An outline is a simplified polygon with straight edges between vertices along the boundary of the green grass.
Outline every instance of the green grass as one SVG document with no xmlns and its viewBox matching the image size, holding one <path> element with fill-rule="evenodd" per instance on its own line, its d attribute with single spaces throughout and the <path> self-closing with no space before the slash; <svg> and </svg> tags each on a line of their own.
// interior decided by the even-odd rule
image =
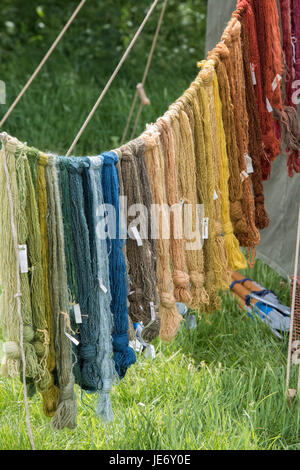
<svg viewBox="0 0 300 470">
<path fill-rule="evenodd" d="M 183 325 L 175 341 L 169 344 L 155 343 L 158 357 L 153 361 L 139 356 L 137 364 L 130 369 L 125 379 L 113 389 L 112 400 L 115 416 L 114 423 L 103 426 L 90 408 L 96 406 L 96 396 L 84 395 L 83 403 L 78 389 L 78 427 L 74 430 L 53 431 L 49 420 L 42 415 L 41 400 L 37 395 L 29 402 L 36 445 L 38 449 L 224 449 L 300 449 L 300 414 L 299 397 L 289 409 L 285 396 L 285 382 L 287 341 L 277 340 L 261 322 L 251 320 L 241 312 L 229 293 L 224 293 L 222 311 L 212 315 L 208 324 L 204 318 L 198 322 L 197 330 L 189 331 Z M 29 444 L 26 432 L 22 390 L 19 383 L 1 378 L 0 383 L 0 449 L 29 449 Z M 273 271 L 258 261 L 253 271 L 246 272 L 266 287 L 274 289 L 282 301 L 288 300 L 289 286 Z"/>
</svg>

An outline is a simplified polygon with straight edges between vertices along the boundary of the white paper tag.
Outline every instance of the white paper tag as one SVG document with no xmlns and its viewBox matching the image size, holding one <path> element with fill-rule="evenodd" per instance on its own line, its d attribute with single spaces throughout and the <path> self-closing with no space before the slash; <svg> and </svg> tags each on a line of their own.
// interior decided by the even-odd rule
<svg viewBox="0 0 300 470">
<path fill-rule="evenodd" d="M 267 97 L 266 99 L 266 103 L 267 109 L 269 113 L 273 112 L 273 109 L 269 100 L 268 99 Z"/>
<path fill-rule="evenodd" d="M 141 352 L 143 348 L 142 343 L 137 339 L 134 340 L 129 342 L 130 347 L 136 351 L 137 352 Z"/>
<path fill-rule="evenodd" d="M 203 240 L 208 239 L 208 230 L 209 222 L 209 218 L 203 218 L 202 223 L 202 238 L 205 239 Z"/>
<path fill-rule="evenodd" d="M 244 182 L 249 176 L 249 175 L 245 170 L 240 173 L 241 181 Z"/>
<path fill-rule="evenodd" d="M 19 255 L 20 271 L 23 275 L 23 273 L 28 273 L 28 262 L 27 249 L 27 245 L 19 245 Z"/>
<path fill-rule="evenodd" d="M 213 199 L 216 200 L 218 199 L 218 195 L 216 191 L 217 190 L 214 190 L 214 194 Z"/>
<path fill-rule="evenodd" d="M 272 91 L 274 92 L 276 89 L 282 78 L 280 75 L 281 74 L 277 74 L 272 84 Z"/>
<path fill-rule="evenodd" d="M 106 294 L 108 291 L 108 290 L 103 283 L 102 279 L 100 279 L 99 282 L 100 287 L 102 291 Z"/>
<path fill-rule="evenodd" d="M 252 159 L 249 154 L 245 154 L 245 161 L 247 169 L 247 173 L 250 174 L 254 173 L 253 163 Z"/>
<path fill-rule="evenodd" d="M 150 302 L 150 307 L 151 317 L 151 321 L 155 321 L 156 317 L 155 307 L 153 302 Z"/>
<path fill-rule="evenodd" d="M 75 304 L 74 307 L 74 312 L 75 320 L 77 324 L 81 324 L 82 322 L 81 309 L 79 304 Z"/>
<path fill-rule="evenodd" d="M 137 242 L 138 247 L 143 245 L 143 241 L 142 240 L 139 232 L 136 226 L 135 226 L 131 228 L 131 231 Z"/>
<path fill-rule="evenodd" d="M 155 349 L 153 345 L 151 343 L 149 346 L 148 344 L 145 350 L 145 353 L 144 354 L 146 358 L 148 358 L 155 359 L 156 355 Z"/>
<path fill-rule="evenodd" d="M 65 333 L 65 334 L 70 341 L 71 341 L 77 346 L 79 345 L 79 341 L 75 338 L 66 332 Z"/>
<path fill-rule="evenodd" d="M 255 65 L 252 63 L 251 62 L 250 67 L 252 77 L 253 85 L 256 85 L 257 84 L 255 72 Z"/>
</svg>

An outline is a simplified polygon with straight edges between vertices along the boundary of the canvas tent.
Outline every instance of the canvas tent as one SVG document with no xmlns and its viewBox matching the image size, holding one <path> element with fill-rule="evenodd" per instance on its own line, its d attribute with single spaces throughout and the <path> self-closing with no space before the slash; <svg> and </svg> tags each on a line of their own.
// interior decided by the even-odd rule
<svg viewBox="0 0 300 470">
<path fill-rule="evenodd" d="M 286 156 L 278 156 L 276 160 L 272 165 L 271 179 L 264 183 L 265 199 L 265 204 L 271 221 L 270 226 L 261 232 L 261 241 L 260 245 L 257 249 L 257 256 L 283 276 L 288 277 L 293 273 L 294 267 L 294 257 L 295 253 L 298 213 L 300 201 L 300 174 L 295 175 L 293 178 L 289 178 L 286 169 Z M 236 0 L 208 0 L 206 47 L 206 52 L 214 48 L 220 37 L 236 6 Z"/>
</svg>

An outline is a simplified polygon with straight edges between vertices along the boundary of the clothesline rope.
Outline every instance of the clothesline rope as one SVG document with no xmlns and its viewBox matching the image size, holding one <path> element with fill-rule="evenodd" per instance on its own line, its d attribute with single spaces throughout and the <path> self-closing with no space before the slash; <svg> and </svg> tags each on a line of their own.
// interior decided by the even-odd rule
<svg viewBox="0 0 300 470">
<path fill-rule="evenodd" d="M 56 39 L 40 63 L 17 97 L 4 116 L 0 122 L 0 129 L 8 118 L 20 100 L 27 90 L 42 68 L 58 44 L 72 23 L 79 12 L 86 2 L 86 0 L 82 0 Z"/>
<path fill-rule="evenodd" d="M 3 132 L 0 136 L 2 143 L 2 149 L 3 163 L 6 180 L 6 185 L 10 209 L 10 217 L 13 240 L 16 259 L 16 285 L 17 291 L 15 295 L 17 305 L 17 309 L 20 325 L 20 348 L 22 363 L 22 373 L 23 389 L 25 408 L 27 428 L 32 450 L 35 450 L 35 446 L 30 421 L 30 414 L 28 400 L 26 380 L 26 362 L 23 339 L 24 335 L 24 327 L 22 315 L 21 298 L 21 289 L 20 266 L 17 231 L 14 219 L 14 208 L 13 197 L 10 183 L 9 174 L 6 156 L 5 145 L 7 138 L 7 134 Z"/>
<path fill-rule="evenodd" d="M 129 54 L 131 50 L 141 33 L 144 27 L 159 1 L 160 0 L 154 0 L 154 1 L 143 21 L 134 36 L 122 57 L 116 68 L 107 83 L 84 123 L 78 133 L 70 147 L 66 155 L 66 156 L 70 156 L 70 155 L 77 143 L 97 109 L 106 94 L 112 83 Z"/>
<path fill-rule="evenodd" d="M 164 2 L 155 33 L 152 44 L 144 72 L 141 84 L 144 87 L 148 74 L 151 64 L 153 56 L 156 46 L 161 27 L 166 9 L 168 0 L 164 0 Z M 123 134 L 121 142 L 121 145 L 123 145 L 125 141 L 127 134 L 133 115 L 139 93 L 137 88 L 136 90 L 128 118 Z M 132 133 L 131 138 L 132 139 L 135 133 L 136 128 L 138 124 L 141 113 L 143 107 L 143 103 L 141 102 L 134 125 Z"/>
</svg>

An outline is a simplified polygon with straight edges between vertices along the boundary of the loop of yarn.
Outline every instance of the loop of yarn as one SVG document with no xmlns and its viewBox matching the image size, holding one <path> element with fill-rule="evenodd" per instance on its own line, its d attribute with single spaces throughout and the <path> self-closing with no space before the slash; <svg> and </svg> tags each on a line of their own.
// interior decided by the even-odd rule
<svg viewBox="0 0 300 470">
<path fill-rule="evenodd" d="M 113 413 L 109 394 L 111 389 L 116 372 L 114 362 L 112 358 L 113 350 L 113 342 L 112 338 L 113 324 L 113 318 L 111 310 L 111 295 L 109 277 L 109 261 L 106 240 L 99 236 L 99 224 L 104 223 L 103 220 L 99 220 L 98 209 L 104 202 L 101 183 L 102 179 L 103 162 L 104 160 L 102 156 L 89 158 L 90 165 L 89 174 L 89 179 L 91 187 L 92 199 L 92 217 L 90 220 L 90 229 L 96 234 L 94 242 L 91 242 L 91 247 L 95 247 L 95 253 L 97 270 L 93 273 L 98 282 L 97 287 L 100 308 L 99 309 L 99 339 L 97 345 L 97 363 L 100 364 L 100 373 L 101 381 L 98 385 L 99 393 L 99 399 L 97 404 L 96 413 L 105 422 L 113 421 Z M 100 281 L 106 286 L 106 293 L 100 287 Z"/>
<path fill-rule="evenodd" d="M 118 162 L 118 155 L 114 152 L 106 152 L 102 154 L 103 160 L 102 180 L 103 196 L 104 203 L 113 206 L 115 210 L 116 233 L 116 237 L 111 239 L 107 239 L 107 247 L 109 255 L 109 270 L 110 286 L 112 298 L 111 303 L 111 309 L 114 321 L 113 340 L 113 344 L 115 367 L 120 379 L 124 377 L 129 366 L 135 363 L 136 359 L 133 349 L 129 347 L 128 330 L 127 284 L 128 286 L 125 258 L 122 249 L 123 242 L 120 238 L 119 198 L 120 194 L 118 172 L 116 165 Z M 116 350 L 116 344 L 119 346 L 118 338 L 120 334 L 122 339 L 121 342 L 122 349 Z"/>
<path fill-rule="evenodd" d="M 126 252 L 129 278 L 130 282 L 128 299 L 130 303 L 129 310 L 130 319 L 134 322 L 142 322 L 144 326 L 150 325 L 143 331 L 143 339 L 151 341 L 157 337 L 159 333 L 160 323 L 157 312 L 159 302 L 156 279 L 156 266 L 157 248 L 156 240 L 152 238 L 151 229 L 151 221 L 152 197 L 150 185 L 144 158 L 145 144 L 142 139 L 137 139 L 120 148 L 120 170 L 122 194 L 126 196 L 127 200 L 127 207 L 130 208 L 134 206 L 146 208 L 146 211 L 141 210 L 137 219 L 132 215 L 128 217 L 129 226 L 137 222 L 141 228 L 142 245 L 138 246 L 136 240 L 129 237 L 126 246 Z M 153 305 L 155 312 L 155 319 L 152 323 L 151 305 Z"/>
<path fill-rule="evenodd" d="M 159 313 L 161 321 L 160 328 L 160 338 L 164 341 L 169 341 L 174 338 L 178 330 L 182 318 L 177 309 L 172 287 L 172 279 L 170 267 L 170 261 L 169 240 L 163 237 L 159 230 L 157 242 L 157 280 L 160 299 L 160 306 Z M 159 137 L 159 133 L 158 128 L 152 125 L 147 127 L 146 131 L 142 136 L 145 143 L 145 159 L 148 171 L 154 205 L 155 204 L 159 205 L 162 209 L 162 220 L 166 220 L 164 210 L 165 205 L 167 201 L 165 190 L 164 169 L 164 163 L 162 149 Z"/>
<path fill-rule="evenodd" d="M 54 336 L 56 348 L 56 356 L 57 376 L 59 387 L 59 396 L 55 413 L 52 422 L 53 428 L 58 430 L 67 427 L 71 429 L 76 427 L 77 406 L 76 401 L 76 396 L 74 390 L 74 378 L 72 372 L 72 349 L 70 340 L 65 336 L 66 328 L 66 318 L 59 312 L 69 312 L 69 302 L 68 295 L 66 263 L 64 241 L 63 222 L 59 189 L 58 172 L 58 159 L 54 156 L 43 157 L 48 159 L 45 169 L 45 173 L 48 201 L 48 222 L 47 226 L 48 230 L 49 252 L 49 270 L 50 276 L 49 280 L 51 304 L 53 314 Z"/>
</svg>

